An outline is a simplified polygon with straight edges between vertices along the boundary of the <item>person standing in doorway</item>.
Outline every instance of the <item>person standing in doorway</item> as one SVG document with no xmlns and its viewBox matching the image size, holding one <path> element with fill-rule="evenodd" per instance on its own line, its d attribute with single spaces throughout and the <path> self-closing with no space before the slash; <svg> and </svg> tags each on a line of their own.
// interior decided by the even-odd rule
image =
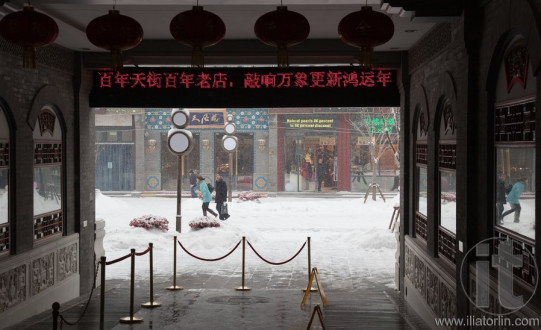
<svg viewBox="0 0 541 330">
<path fill-rule="evenodd" d="M 218 212 L 220 221 L 221 220 L 226 220 L 231 216 L 227 213 L 223 213 L 222 210 L 225 201 L 226 203 L 228 190 L 226 182 L 223 179 L 219 173 L 216 173 L 215 178 L 215 189 L 216 193 L 215 195 L 216 209 Z"/>
<path fill-rule="evenodd" d="M 213 210 L 209 209 L 209 205 L 212 200 L 212 196 L 210 191 L 209 190 L 206 182 L 204 177 L 203 176 L 199 176 L 197 177 L 199 184 L 199 189 L 201 193 L 203 198 L 203 202 L 202 207 L 204 217 L 205 216 L 207 216 L 207 212 L 211 213 L 215 217 L 217 217 L 217 212 L 216 214 Z"/>
<path fill-rule="evenodd" d="M 323 158 L 319 157 L 321 158 L 318 158 L 318 162 L 316 167 L 317 185 L 317 191 L 321 191 L 322 182 L 324 181 L 326 173 L 327 166 L 326 165 L 323 161 Z"/>
<path fill-rule="evenodd" d="M 525 188 L 525 183 L 527 179 L 526 177 L 522 177 L 514 184 L 511 190 L 508 195 L 506 200 L 510 205 L 511 209 L 506 211 L 502 215 L 502 221 L 505 216 L 509 214 L 514 212 L 514 222 L 517 223 L 520 221 L 520 211 L 521 213 L 520 197 L 523 192 Z"/>
<path fill-rule="evenodd" d="M 197 176 L 194 171 L 195 170 L 190 170 L 189 173 L 190 187 L 191 197 L 193 198 L 197 198 L 198 196 L 196 192 L 197 182 Z"/>
</svg>

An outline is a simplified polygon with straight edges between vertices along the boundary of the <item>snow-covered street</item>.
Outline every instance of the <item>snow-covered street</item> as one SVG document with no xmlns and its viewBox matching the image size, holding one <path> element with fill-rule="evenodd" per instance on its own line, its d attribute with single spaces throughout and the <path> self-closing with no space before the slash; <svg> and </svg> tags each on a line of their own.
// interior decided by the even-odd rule
<svg viewBox="0 0 541 330">
<path fill-rule="evenodd" d="M 218 258 L 231 251 L 243 236 L 264 259 L 273 262 L 284 262 L 294 255 L 311 236 L 311 266 L 317 268 L 328 287 L 336 289 L 346 289 L 363 286 L 363 280 L 393 287 L 394 280 L 396 237 L 388 228 L 390 219 L 399 197 L 375 201 L 370 199 L 364 204 L 362 198 L 332 198 L 324 194 L 319 198 L 279 197 L 260 198 L 260 202 L 235 199 L 229 204 L 230 218 L 226 221 L 217 220 L 221 226 L 216 228 L 206 228 L 194 231 L 189 226 L 189 222 L 202 216 L 201 199 L 182 198 L 182 234 L 175 232 L 176 198 L 148 198 L 110 197 L 97 192 L 96 197 L 96 218 L 106 220 L 104 247 L 108 261 L 127 255 L 132 247 L 138 252 L 145 251 L 151 241 L 154 246 L 154 278 L 164 281 L 172 277 L 174 236 L 178 234 L 178 239 L 187 250 L 197 256 L 209 259 Z M 242 243 L 233 253 L 223 260 L 212 262 L 198 260 L 188 255 L 177 246 L 178 260 L 177 275 L 215 274 L 238 277 L 238 271 L 242 263 Z M 246 243 L 246 272 L 262 271 L 307 274 L 307 246 L 292 262 L 282 265 L 269 265 L 259 258 Z M 169 231 L 131 227 L 129 223 L 132 219 L 147 214 L 165 217 L 169 220 Z M 128 279 L 130 274 L 129 260 L 107 266 L 107 279 Z M 136 280 L 143 280 L 149 277 L 149 264 L 147 255 L 136 258 Z M 211 202 L 211 208 L 215 209 L 215 204 Z"/>
</svg>

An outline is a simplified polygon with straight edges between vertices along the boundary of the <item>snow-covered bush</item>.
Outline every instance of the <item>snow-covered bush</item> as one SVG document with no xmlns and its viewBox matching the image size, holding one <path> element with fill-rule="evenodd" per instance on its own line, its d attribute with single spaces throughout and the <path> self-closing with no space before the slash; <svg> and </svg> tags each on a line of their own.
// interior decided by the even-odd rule
<svg viewBox="0 0 541 330">
<path fill-rule="evenodd" d="M 262 197 L 260 193 L 253 192 L 249 191 L 245 191 L 240 193 L 239 192 L 238 199 L 242 201 L 248 201 L 253 200 L 259 202 L 259 198 L 261 198 Z"/>
<path fill-rule="evenodd" d="M 164 217 L 152 215 L 145 215 L 135 218 L 130 221 L 129 225 L 135 227 L 139 227 L 147 229 L 152 229 L 156 228 L 164 231 L 168 231 L 168 220 Z"/>
<path fill-rule="evenodd" d="M 206 216 L 204 216 L 190 221 L 189 224 L 192 230 L 197 230 L 209 227 L 220 227 L 220 223 Z"/>
</svg>

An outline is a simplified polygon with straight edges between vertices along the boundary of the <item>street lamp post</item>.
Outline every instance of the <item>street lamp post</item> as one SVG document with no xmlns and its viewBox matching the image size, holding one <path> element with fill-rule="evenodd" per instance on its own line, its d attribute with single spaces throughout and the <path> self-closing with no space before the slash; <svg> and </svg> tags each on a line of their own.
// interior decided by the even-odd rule
<svg viewBox="0 0 541 330">
<path fill-rule="evenodd" d="M 223 136 L 222 141 L 222 146 L 224 150 L 228 152 L 229 160 L 229 181 L 228 198 L 228 202 L 232 202 L 232 187 L 233 165 L 233 152 L 237 149 L 238 141 L 237 137 L 233 135 L 236 131 L 236 126 L 233 121 L 233 117 L 230 113 L 227 117 L 227 121 L 224 126 L 224 128 L 226 135 Z"/>
<path fill-rule="evenodd" d="M 177 161 L 177 204 L 176 227 L 176 231 L 180 233 L 181 231 L 181 222 L 182 218 L 181 213 L 181 204 L 182 166 L 182 156 L 190 152 L 193 146 L 193 139 L 192 134 L 190 131 L 183 129 L 189 125 L 190 120 L 189 111 L 185 109 L 179 109 L 177 108 L 172 110 L 171 117 L 172 127 L 168 133 L 168 146 L 171 152 L 178 156 Z"/>
</svg>

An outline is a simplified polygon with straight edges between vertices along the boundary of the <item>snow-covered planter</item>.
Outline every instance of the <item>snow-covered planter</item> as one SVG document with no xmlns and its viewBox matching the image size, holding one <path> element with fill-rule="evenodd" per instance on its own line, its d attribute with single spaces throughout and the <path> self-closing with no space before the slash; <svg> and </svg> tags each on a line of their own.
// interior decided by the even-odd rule
<svg viewBox="0 0 541 330">
<path fill-rule="evenodd" d="M 189 224 L 192 230 L 197 230 L 210 227 L 220 227 L 220 223 L 206 216 L 204 216 L 190 221 Z"/>
<path fill-rule="evenodd" d="M 248 191 L 244 191 L 246 192 L 240 192 L 238 196 L 239 200 L 244 201 L 249 201 L 253 200 L 257 202 L 259 202 L 259 198 L 263 197 L 261 195 L 261 194 L 254 192 Z"/>
<path fill-rule="evenodd" d="M 441 195 L 441 199 L 450 202 L 456 202 L 456 195 L 455 193 L 447 192 L 442 192 Z"/>
<path fill-rule="evenodd" d="M 164 231 L 168 231 L 168 220 L 164 217 L 152 215 L 145 215 L 135 218 L 130 221 L 129 225 L 133 227 L 139 227 L 147 229 L 147 230 L 156 228 Z"/>
</svg>

